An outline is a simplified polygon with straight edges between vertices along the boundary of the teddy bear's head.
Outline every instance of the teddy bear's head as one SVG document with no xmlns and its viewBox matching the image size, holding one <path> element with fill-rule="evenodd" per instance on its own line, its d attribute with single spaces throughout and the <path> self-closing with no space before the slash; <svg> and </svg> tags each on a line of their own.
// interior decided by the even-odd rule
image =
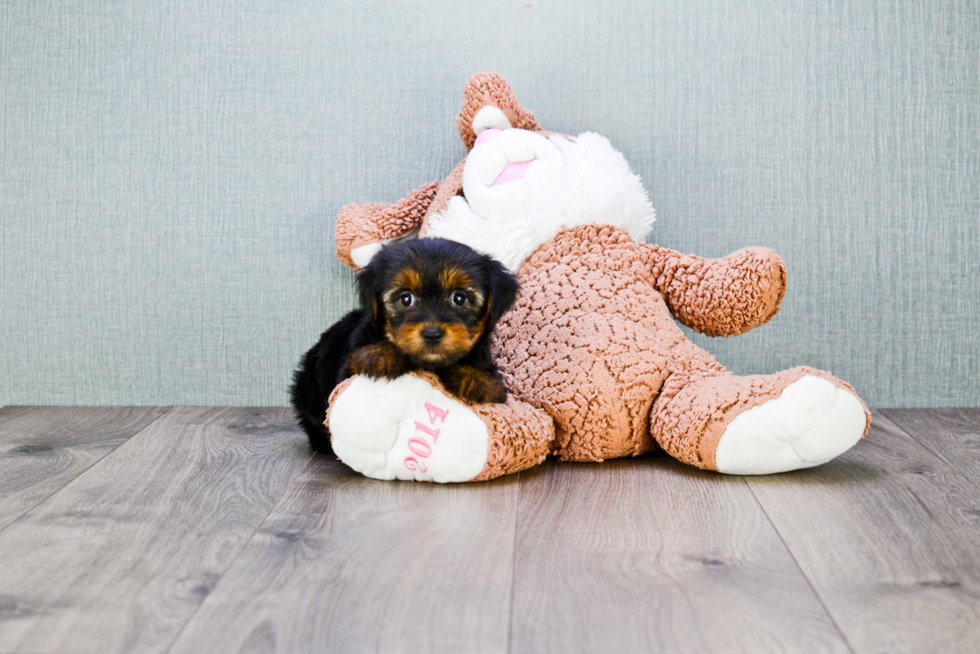
<svg viewBox="0 0 980 654">
<path fill-rule="evenodd" d="M 475 75 L 467 86 L 457 126 L 470 153 L 443 184 L 426 217 L 424 236 L 437 236 L 464 243 L 503 262 L 515 272 L 533 251 L 553 238 L 561 229 L 589 223 L 607 224 L 625 229 L 636 241 L 645 239 L 656 215 L 639 178 L 631 170 L 624 157 L 603 137 L 589 131 L 574 137 L 543 131 L 532 114 L 519 106 L 510 87 L 498 74 Z"/>
</svg>

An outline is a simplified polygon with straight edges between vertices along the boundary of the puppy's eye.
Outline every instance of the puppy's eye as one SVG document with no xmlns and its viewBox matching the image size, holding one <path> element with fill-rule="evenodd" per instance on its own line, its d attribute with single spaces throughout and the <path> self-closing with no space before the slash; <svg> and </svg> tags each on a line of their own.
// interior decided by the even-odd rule
<svg viewBox="0 0 980 654">
<path fill-rule="evenodd" d="M 409 292 L 404 292 L 399 296 L 399 300 L 400 304 L 404 307 L 410 307 L 414 305 L 416 300 L 415 296 Z"/>
<path fill-rule="evenodd" d="M 468 301 L 468 297 L 463 293 L 458 291 L 453 293 L 452 298 L 452 302 L 455 306 L 460 307 L 465 306 Z"/>
</svg>

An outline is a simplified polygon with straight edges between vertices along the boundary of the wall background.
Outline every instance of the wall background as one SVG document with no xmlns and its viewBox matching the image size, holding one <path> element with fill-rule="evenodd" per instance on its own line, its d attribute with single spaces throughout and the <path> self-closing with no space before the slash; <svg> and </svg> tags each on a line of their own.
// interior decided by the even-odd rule
<svg viewBox="0 0 980 654">
<path fill-rule="evenodd" d="M 593 129 L 609 137 L 643 177 L 659 214 L 652 240 L 675 249 L 716 257 L 750 244 L 774 247 L 789 264 L 789 290 L 780 315 L 769 325 L 736 339 L 694 338 L 736 372 L 768 372 L 806 362 L 851 381 L 872 407 L 980 406 L 980 7 L 974 2 L 862 0 L 792 4 L 774 0 L 678 0 L 670 2 L 509 1 L 400 3 L 380 1 L 116 2 L 82 3 L 6 0 L 0 11 L 0 404 L 132 404 L 285 405 L 288 373 L 320 331 L 352 306 L 351 275 L 333 257 L 332 217 L 345 202 L 394 201 L 413 187 L 442 177 L 464 154 L 453 124 L 465 81 L 474 71 L 499 70 L 546 128 L 571 133 Z"/>
</svg>

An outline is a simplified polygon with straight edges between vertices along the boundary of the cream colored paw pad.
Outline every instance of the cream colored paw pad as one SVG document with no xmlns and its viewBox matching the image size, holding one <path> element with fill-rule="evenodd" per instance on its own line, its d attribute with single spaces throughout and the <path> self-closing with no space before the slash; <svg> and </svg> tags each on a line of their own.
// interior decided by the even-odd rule
<svg viewBox="0 0 980 654">
<path fill-rule="evenodd" d="M 715 461 L 718 471 L 730 474 L 771 474 L 816 466 L 831 460 L 849 449 L 860 440 L 865 428 L 866 418 L 862 404 L 853 393 L 838 387 L 823 378 L 807 375 L 786 387 L 779 396 L 738 415 L 723 432 L 717 447 Z"/>
<path fill-rule="evenodd" d="M 372 380 L 359 376 L 335 399 L 331 408 L 329 424 L 334 452 L 345 464 L 368 477 L 387 480 L 395 479 L 438 482 L 442 483 L 470 481 L 484 469 L 488 454 L 488 434 L 484 422 L 465 405 L 449 397 L 418 377 L 404 376 L 394 380 Z"/>
</svg>

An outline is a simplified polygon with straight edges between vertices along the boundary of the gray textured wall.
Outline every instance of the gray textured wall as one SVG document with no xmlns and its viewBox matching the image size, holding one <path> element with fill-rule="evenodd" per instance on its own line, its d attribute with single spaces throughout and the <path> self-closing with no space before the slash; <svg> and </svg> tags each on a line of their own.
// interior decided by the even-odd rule
<svg viewBox="0 0 980 654">
<path fill-rule="evenodd" d="M 872 406 L 980 406 L 980 11 L 976 2 L 872 1 L 789 3 L 778 0 L 680 0 L 664 2 L 392 2 L 44 2 L 4 0 L 0 6 L 0 403 L 283 404 L 290 368 L 320 330 L 352 305 L 351 278 L 333 257 L 332 218 L 343 203 L 396 199 L 416 185 L 442 177 L 464 152 L 452 124 L 465 80 L 475 71 L 499 70 L 546 127 L 565 132 L 595 130 L 611 138 L 645 180 L 659 215 L 652 238 L 661 245 L 714 257 L 753 243 L 777 249 L 789 266 L 789 291 L 781 314 L 769 325 L 736 339 L 695 338 L 737 372 L 767 372 L 802 363 L 828 369 L 853 383 Z"/>
</svg>

